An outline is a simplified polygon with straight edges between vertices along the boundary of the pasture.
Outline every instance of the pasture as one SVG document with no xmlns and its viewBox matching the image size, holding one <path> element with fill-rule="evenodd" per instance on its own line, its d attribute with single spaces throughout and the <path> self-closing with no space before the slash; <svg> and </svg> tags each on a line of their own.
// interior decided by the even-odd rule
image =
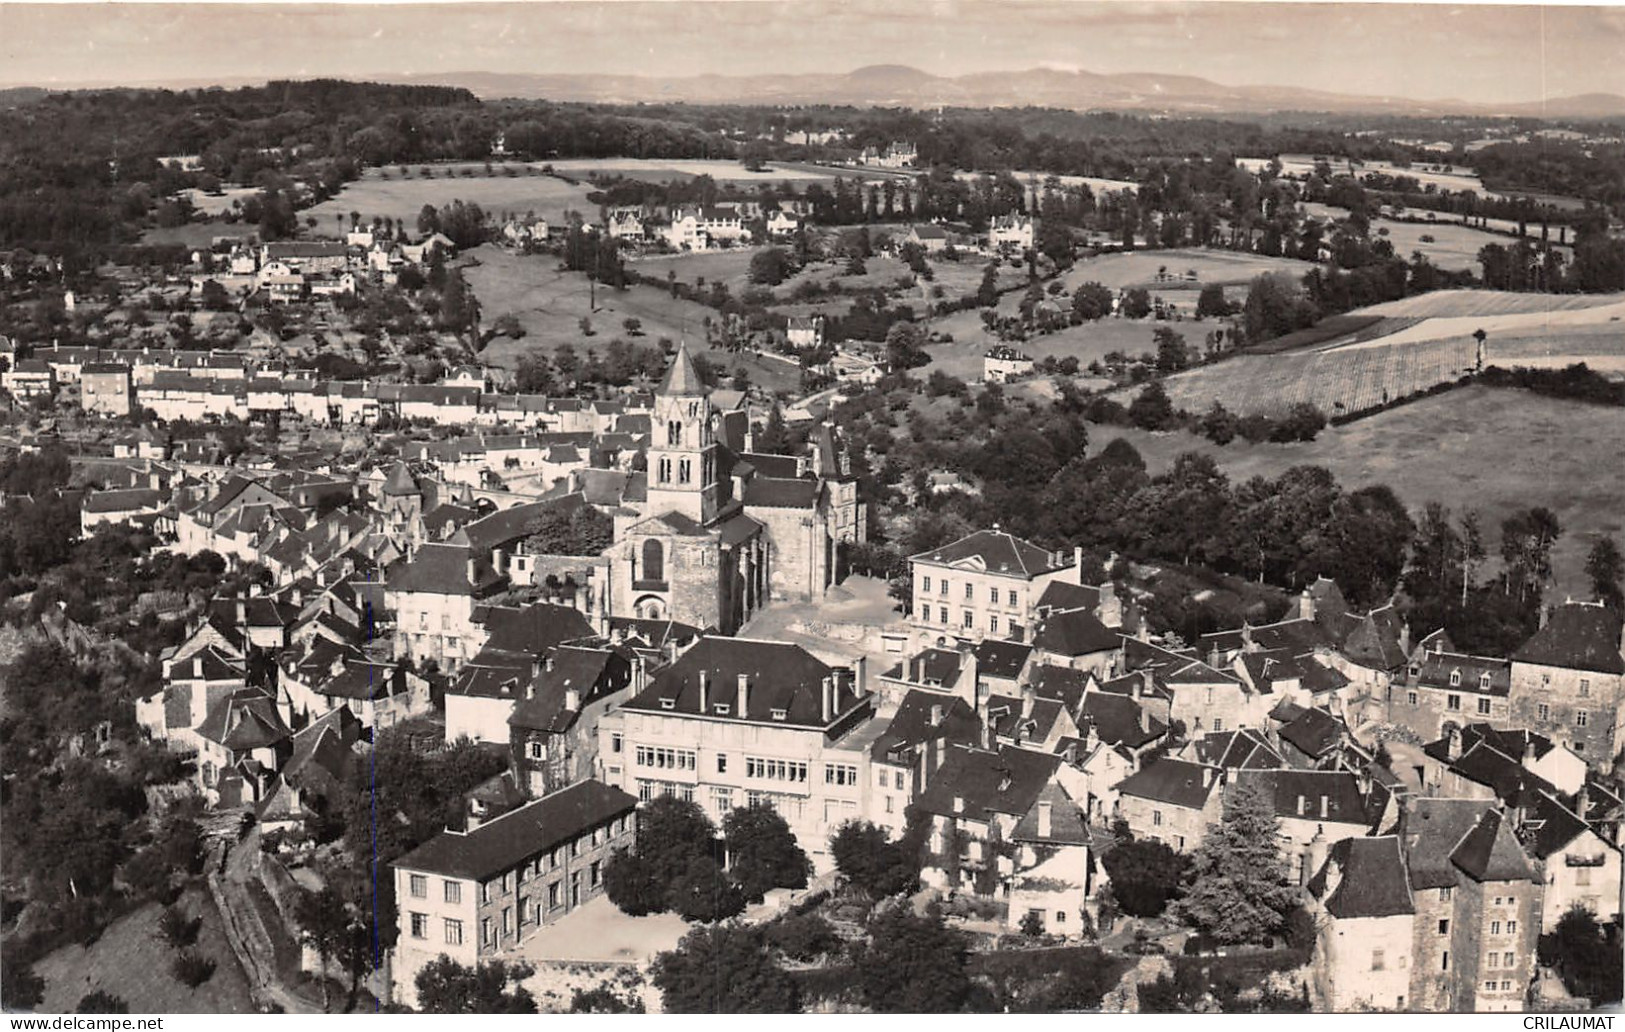
<svg viewBox="0 0 1625 1032">
<path fill-rule="evenodd" d="M 1064 276 L 1063 281 L 1069 291 L 1082 283 L 1096 281 L 1113 290 L 1141 287 L 1154 291 L 1198 291 L 1207 284 L 1244 285 L 1261 274 L 1279 272 L 1300 276 L 1316 266 L 1312 263 L 1294 259 L 1208 249 L 1188 248 L 1184 249 L 1139 251 L 1107 254 L 1077 262 Z M 1164 270 L 1177 280 L 1157 282 L 1158 272 Z M 1193 281 L 1183 278 L 1193 270 L 1197 275 Z"/>
<path fill-rule="evenodd" d="M 1018 170 L 1009 173 L 1014 179 L 1030 188 L 1034 186 L 1042 190 L 1045 183 L 1051 179 L 1057 180 L 1062 187 L 1087 187 L 1094 196 L 1121 192 L 1138 193 L 1139 184 L 1133 181 L 1071 175 L 1060 175 L 1024 170 Z M 960 171 L 954 173 L 956 180 L 973 182 L 990 173 Z"/>
<path fill-rule="evenodd" d="M 1430 213 L 1417 212 L 1424 221 L 1414 222 L 1380 218 L 1372 220 L 1370 227 L 1372 239 L 1387 239 L 1399 257 L 1409 261 L 1413 253 L 1420 252 L 1437 267 L 1454 271 L 1482 272 L 1478 252 L 1486 245 L 1512 246 L 1517 224 L 1491 219 L 1494 230 L 1469 227 L 1447 215 L 1429 219 Z M 1298 206 L 1303 214 L 1314 218 L 1335 221 L 1347 218 L 1347 209 L 1316 203 L 1303 203 Z M 1572 248 L 1554 243 L 1558 237 L 1555 231 L 1552 235 L 1553 247 L 1568 260 L 1572 255 Z M 1537 226 L 1531 239 L 1539 238 Z"/>
<path fill-rule="evenodd" d="M 574 178 L 617 177 L 653 183 L 681 182 L 707 175 L 720 184 L 735 186 L 763 183 L 792 183 L 804 185 L 817 182 L 828 183 L 838 178 L 881 178 L 897 174 L 870 169 L 843 169 L 807 163 L 770 163 L 765 171 L 752 171 L 736 160 L 664 159 L 617 158 L 562 159 L 548 162 L 557 173 Z"/>
<path fill-rule="evenodd" d="M 1598 472 L 1618 467 L 1618 442 L 1625 437 L 1625 410 L 1545 397 L 1524 391 L 1471 386 L 1423 399 L 1343 426 L 1327 427 L 1314 442 L 1291 444 L 1233 442 L 1223 448 L 1187 432 L 1155 433 L 1112 427 L 1091 427 L 1091 452 L 1118 436 L 1139 448 L 1153 474 L 1165 470 L 1179 453 L 1193 451 L 1211 455 L 1235 484 L 1255 475 L 1272 477 L 1297 464 L 1320 465 L 1333 472 L 1346 489 L 1387 483 L 1415 513 L 1432 500 L 1458 511 L 1479 510 L 1495 553 L 1501 520 L 1519 508 L 1543 504 L 1556 512 L 1565 531 L 1554 552 L 1554 597 L 1590 597 L 1583 571 L 1584 557 L 1596 535 L 1625 533 L 1625 480 Z"/>
<path fill-rule="evenodd" d="M 1157 326 L 1169 326 L 1184 335 L 1188 343 L 1200 344 L 1205 324 L 1192 322 L 1174 323 L 1106 318 L 1067 327 L 1051 334 L 1034 336 L 1013 346 L 1036 359 L 1076 357 L 1083 368 L 1117 350 L 1133 358 L 1156 351 L 1152 333 Z M 929 328 L 932 332 L 947 332 L 954 337 L 953 343 L 927 346 L 933 363 L 915 373 L 922 376 L 938 370 L 968 381 L 978 380 L 982 377 L 984 353 L 997 339 L 986 333 L 977 312 L 971 311 L 931 320 Z"/>
<path fill-rule="evenodd" d="M 563 222 L 566 211 L 573 210 L 594 218 L 598 207 L 586 199 L 591 187 L 540 174 L 535 168 L 519 164 L 494 165 L 495 174 L 485 174 L 483 165 L 432 165 L 433 178 L 421 177 L 420 166 L 409 166 L 410 177 L 403 177 L 398 168 L 368 169 L 360 179 L 346 185 L 339 194 L 299 214 L 316 219 L 314 234 L 335 237 L 348 228 L 350 212 L 359 213 L 362 224 L 370 224 L 374 217 L 393 218 L 415 232 L 417 217 L 424 205 L 445 206 L 457 200 L 476 204 L 496 218 L 505 213 L 518 217 L 530 212 L 555 224 Z"/>
<path fill-rule="evenodd" d="M 1409 317 L 1487 316 L 1508 314 L 1562 312 L 1612 306 L 1625 302 L 1625 294 L 1561 295 L 1463 289 L 1437 291 L 1370 306 L 1359 311 L 1364 314 Z"/>
</svg>

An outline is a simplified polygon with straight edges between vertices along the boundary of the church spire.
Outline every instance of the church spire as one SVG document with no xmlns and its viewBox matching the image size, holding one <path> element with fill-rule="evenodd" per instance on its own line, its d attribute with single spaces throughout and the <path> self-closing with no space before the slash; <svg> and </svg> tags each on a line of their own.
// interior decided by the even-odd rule
<svg viewBox="0 0 1625 1032">
<path fill-rule="evenodd" d="M 665 396 L 695 396 L 707 394 L 707 390 L 689 353 L 685 342 L 680 344 L 658 393 Z"/>
</svg>

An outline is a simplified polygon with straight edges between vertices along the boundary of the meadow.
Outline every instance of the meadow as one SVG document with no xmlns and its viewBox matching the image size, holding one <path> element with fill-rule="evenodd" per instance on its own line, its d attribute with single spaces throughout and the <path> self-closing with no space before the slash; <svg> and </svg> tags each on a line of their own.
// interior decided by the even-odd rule
<svg viewBox="0 0 1625 1032">
<path fill-rule="evenodd" d="M 828 183 L 838 178 L 882 178 L 898 174 L 872 169 L 838 168 L 806 163 L 769 163 L 764 171 L 751 171 L 735 160 L 665 159 L 616 158 L 556 159 L 548 163 L 557 174 L 574 177 L 616 176 L 653 183 L 686 181 L 704 175 L 721 184 L 791 183 L 802 185 L 818 182 Z"/>
<path fill-rule="evenodd" d="M 576 210 L 586 217 L 596 217 L 597 207 L 586 199 L 592 187 L 541 174 L 534 168 L 518 164 L 494 165 L 495 174 L 487 175 L 483 165 L 432 165 L 433 178 L 423 178 L 419 166 L 409 166 L 410 177 L 403 177 L 398 168 L 368 169 L 360 179 L 345 186 L 337 195 L 299 214 L 317 219 L 313 232 L 322 236 L 335 236 L 348 227 L 351 212 L 360 214 L 362 224 L 370 224 L 374 217 L 394 218 L 415 233 L 417 216 L 424 205 L 445 206 L 456 200 L 477 204 L 496 218 L 504 214 L 521 217 L 530 211 L 554 224 L 563 223 L 566 211 Z"/>
<path fill-rule="evenodd" d="M 1598 474 L 1619 467 L 1619 441 L 1625 438 L 1625 410 L 1546 397 L 1519 390 L 1469 386 L 1400 406 L 1342 426 L 1326 427 L 1313 443 L 1285 444 L 1233 442 L 1222 447 L 1186 432 L 1157 433 L 1103 426 L 1091 428 L 1091 453 L 1115 437 L 1123 437 L 1139 448 L 1153 473 L 1165 470 L 1179 453 L 1193 451 L 1211 455 L 1235 483 L 1256 475 L 1272 477 L 1297 464 L 1321 465 L 1333 472 L 1346 489 L 1387 483 L 1415 513 L 1432 500 L 1456 510 L 1478 509 L 1489 532 L 1491 553 L 1498 550 L 1500 521 L 1517 509 L 1544 504 L 1557 514 L 1565 531 L 1554 553 L 1555 596 L 1590 597 L 1583 573 L 1584 557 L 1596 535 L 1625 533 L 1625 478 Z"/>
<path fill-rule="evenodd" d="M 1261 274 L 1280 272 L 1300 276 L 1316 266 L 1311 263 L 1295 259 L 1198 248 L 1140 251 L 1107 254 L 1077 262 L 1064 276 L 1063 281 L 1069 291 L 1082 283 L 1096 281 L 1113 290 L 1141 287 L 1157 292 L 1192 292 L 1192 298 L 1204 286 L 1215 283 L 1226 286 L 1245 285 Z M 1164 269 L 1169 275 L 1180 279 L 1158 283 L 1157 274 Z M 1192 270 L 1197 274 L 1194 281 L 1182 279 Z"/>
</svg>

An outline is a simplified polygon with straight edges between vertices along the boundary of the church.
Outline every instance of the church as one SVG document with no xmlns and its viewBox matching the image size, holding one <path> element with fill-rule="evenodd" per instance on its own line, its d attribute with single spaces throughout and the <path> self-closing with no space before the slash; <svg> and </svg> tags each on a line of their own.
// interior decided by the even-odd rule
<svg viewBox="0 0 1625 1032">
<path fill-rule="evenodd" d="M 806 456 L 754 454 L 749 449 L 751 435 L 743 398 L 731 392 L 720 406 L 702 380 L 685 346 L 680 347 L 654 400 L 643 497 L 628 493 L 615 513 L 615 541 L 609 551 L 613 615 L 668 620 L 733 634 L 770 601 L 808 601 L 821 596 L 840 577 L 842 546 L 864 540 L 864 513 L 833 426 L 815 427 Z"/>
</svg>

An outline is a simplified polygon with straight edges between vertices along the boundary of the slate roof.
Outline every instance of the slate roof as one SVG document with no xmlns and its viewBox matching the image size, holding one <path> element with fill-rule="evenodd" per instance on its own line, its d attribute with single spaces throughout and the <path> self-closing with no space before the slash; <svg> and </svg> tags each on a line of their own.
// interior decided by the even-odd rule
<svg viewBox="0 0 1625 1032">
<path fill-rule="evenodd" d="M 1058 782 L 1046 782 L 1034 804 L 1018 822 L 1010 834 L 1011 841 L 1064 846 L 1087 846 L 1091 844 L 1091 838 L 1082 813 L 1077 804 Z M 1050 805 L 1050 833 L 1042 836 L 1039 831 L 1039 808 L 1044 802 Z"/>
<path fill-rule="evenodd" d="M 392 866 L 402 870 L 422 871 L 447 877 L 487 881 L 593 828 L 634 811 L 638 800 L 628 793 L 592 779 L 571 786 L 502 815 L 465 833 L 445 832 L 395 861 Z"/>
<path fill-rule="evenodd" d="M 1506 697 L 1510 691 L 1510 662 L 1504 659 L 1476 656 L 1447 652 L 1428 652 L 1417 665 L 1415 684 L 1432 689 Z M 1486 673 L 1490 678 L 1488 687 L 1483 687 L 1481 679 Z M 1459 684 L 1451 684 L 1452 673 L 1459 674 Z"/>
<path fill-rule="evenodd" d="M 982 676 L 1009 679 L 1017 679 L 1032 652 L 1032 646 L 1020 642 L 986 639 L 975 646 L 978 675 Z"/>
<path fill-rule="evenodd" d="M 951 688 L 957 684 L 962 665 L 962 657 L 957 651 L 932 647 L 927 647 L 912 657 L 906 658 L 886 672 L 885 677 L 907 683 Z"/>
<path fill-rule="evenodd" d="M 1220 783 L 1219 772 L 1213 768 L 1192 762 L 1164 757 L 1153 762 L 1126 778 L 1115 787 L 1119 795 L 1126 795 L 1191 809 L 1202 809 Z"/>
<path fill-rule="evenodd" d="M 922 811 L 943 816 L 957 816 L 980 822 L 989 821 L 995 813 L 1023 817 L 1036 803 L 1044 786 L 1050 782 L 1062 762 L 1059 756 L 1006 746 L 995 752 L 978 748 L 954 747 L 916 803 Z M 963 809 L 955 811 L 955 798 L 962 801 Z"/>
<path fill-rule="evenodd" d="M 1099 591 L 1097 587 L 1075 584 L 1063 581 L 1053 581 L 1045 587 L 1036 604 L 1037 609 L 1042 610 L 1047 608 L 1057 610 L 1086 609 L 1092 611 L 1099 605 Z"/>
<path fill-rule="evenodd" d="M 1500 811 L 1492 809 L 1485 813 L 1451 853 L 1451 862 L 1479 883 L 1532 880 L 1533 872 L 1525 855 Z"/>
<path fill-rule="evenodd" d="M 1555 786 L 1524 767 L 1521 761 L 1528 752 L 1538 757 L 1551 749 L 1551 741 L 1527 731 L 1501 732 L 1481 723 L 1461 729 L 1461 751 L 1455 760 L 1449 759 L 1449 739 L 1442 738 L 1424 746 L 1424 753 L 1467 780 L 1486 786 L 1506 805 L 1516 807 L 1530 806 L 1540 792 L 1557 792 Z M 1534 747 L 1530 739 L 1538 739 L 1545 748 Z"/>
<path fill-rule="evenodd" d="M 1069 712 L 1076 712 L 1083 701 L 1090 682 L 1095 679 L 1091 671 L 1039 663 L 1029 673 L 1028 682 L 1039 697 L 1058 699 L 1064 703 Z"/>
<path fill-rule="evenodd" d="M 884 732 L 879 735 L 871 747 L 871 758 L 883 761 L 894 751 L 918 745 L 930 740 L 945 739 L 949 745 L 975 745 L 980 739 L 981 722 L 969 705 L 961 698 L 925 691 L 914 690 L 906 694 Z M 941 722 L 932 723 L 932 708 L 940 708 Z"/>
<path fill-rule="evenodd" d="M 623 709 L 696 715 L 700 712 L 700 673 L 708 675 L 708 718 L 821 728 L 830 724 L 822 716 L 822 682 L 825 677 L 835 677 L 834 714 L 849 713 L 860 701 L 853 695 L 852 677 L 831 667 L 796 644 L 707 635 L 653 679 L 643 692 L 623 704 Z M 749 708 L 746 716 L 740 717 L 739 677 L 749 679 Z M 717 703 L 729 707 L 726 715 L 716 714 Z M 785 712 L 782 720 L 772 719 L 773 711 Z"/>
<path fill-rule="evenodd" d="M 1074 657 L 1114 650 L 1120 646 L 1122 638 L 1119 632 L 1107 627 L 1089 610 L 1078 609 L 1052 613 L 1040 619 L 1033 631 L 1033 644 L 1038 649 L 1059 655 Z"/>
<path fill-rule="evenodd" d="M 1079 727 L 1092 723 L 1100 740 L 1110 745 L 1123 746 L 1130 750 L 1138 750 L 1163 737 L 1169 728 L 1128 696 L 1091 692 L 1083 698 L 1078 716 Z"/>
<path fill-rule="evenodd" d="M 1542 792 L 1537 795 L 1526 812 L 1526 821 L 1521 838 L 1528 852 L 1537 859 L 1546 860 L 1567 846 L 1590 829 L 1590 825 L 1556 799 L 1553 793 Z"/>
<path fill-rule="evenodd" d="M 743 501 L 746 506 L 766 508 L 790 508 L 811 509 L 817 506 L 821 490 L 818 481 L 801 479 L 787 480 L 758 476 L 750 480 L 745 486 Z"/>
<path fill-rule="evenodd" d="M 1251 783 L 1261 788 L 1274 805 L 1277 818 L 1296 819 L 1363 825 L 1369 824 L 1373 815 L 1368 815 L 1366 801 L 1361 792 L 1357 776 L 1346 771 L 1276 769 L 1272 770 L 1240 770 L 1234 776 L 1238 783 Z M 1303 800 L 1303 811 L 1299 812 L 1299 799 Z M 1322 799 L 1325 803 L 1325 817 L 1322 816 Z"/>
<path fill-rule="evenodd" d="M 1500 819 L 1495 802 L 1479 800 L 1418 798 L 1410 800 L 1400 828 L 1406 843 L 1406 860 L 1414 890 L 1458 885 L 1463 874 L 1486 880 L 1473 872 L 1508 876 L 1488 880 L 1530 880 L 1528 867 L 1509 829 Z M 1487 831 L 1480 830 L 1491 813 L 1497 814 Z M 1518 854 L 1514 864 L 1506 846 Z"/>
<path fill-rule="evenodd" d="M 798 478 L 800 462 L 796 456 L 767 453 L 744 452 L 739 455 L 739 459 L 753 467 L 761 477 L 767 478 L 793 480 Z"/>
<path fill-rule="evenodd" d="M 1617 611 L 1592 604 L 1572 603 L 1554 609 L 1546 626 L 1537 631 L 1512 657 L 1514 662 L 1612 674 L 1625 674 L 1625 657 L 1622 653 L 1622 616 Z"/>
<path fill-rule="evenodd" d="M 485 648 L 532 656 L 563 643 L 591 637 L 595 634 L 592 625 L 579 611 L 567 606 L 544 603 L 536 603 L 524 606 L 483 606 L 475 618 L 482 621 L 488 635 Z"/>
<path fill-rule="evenodd" d="M 410 471 L 403 462 L 396 462 L 391 468 L 382 486 L 382 493 L 387 496 L 415 496 L 421 493 Z"/>
<path fill-rule="evenodd" d="M 1071 556 L 1062 557 L 1000 530 L 980 530 L 949 544 L 910 557 L 911 561 L 950 565 L 967 560 L 979 559 L 988 572 L 1001 572 L 1030 579 L 1035 576 L 1064 568 L 1070 565 Z"/>
<path fill-rule="evenodd" d="M 416 592 L 446 595 L 483 596 L 501 585 L 506 579 L 492 568 L 489 562 L 465 545 L 439 543 L 421 545 L 413 558 L 401 560 L 389 567 L 384 580 L 390 590 L 398 592 Z M 468 566 L 470 559 L 474 559 L 474 580 L 470 580 Z"/>
<path fill-rule="evenodd" d="M 269 746 L 290 738 L 291 734 L 277 712 L 273 699 L 258 688 L 244 688 L 219 700 L 196 729 L 199 736 L 238 752 Z"/>
<path fill-rule="evenodd" d="M 658 394 L 664 396 L 693 396 L 707 394 L 707 389 L 694 364 L 685 343 L 679 345 L 677 352 L 658 390 Z"/>
<path fill-rule="evenodd" d="M 1030 713 L 1023 715 L 1024 701 L 1019 697 L 991 695 L 985 701 L 985 712 L 994 732 L 998 737 L 1013 739 L 1019 742 L 1039 742 L 1047 738 L 1064 711 L 1064 705 L 1060 700 L 1047 698 L 1034 698 Z"/>
<path fill-rule="evenodd" d="M 1286 762 L 1277 750 L 1257 731 L 1250 729 L 1210 733 L 1194 741 L 1191 746 L 1192 757 L 1200 763 L 1228 768 L 1271 769 L 1286 767 Z"/>
<path fill-rule="evenodd" d="M 1335 747 L 1346 728 L 1340 720 L 1324 710 L 1309 708 L 1279 729 L 1279 736 L 1308 757 L 1319 758 Z"/>
<path fill-rule="evenodd" d="M 1325 865 L 1308 882 L 1308 891 L 1322 901 L 1328 913 L 1339 919 L 1375 918 L 1415 914 L 1399 838 L 1395 836 L 1342 839 L 1331 846 Z M 1340 871 L 1340 879 L 1328 891 L 1329 875 L 1334 866 Z"/>
<path fill-rule="evenodd" d="M 167 500 L 166 493 L 157 489 L 129 489 L 94 491 L 85 496 L 82 505 L 84 511 L 94 513 L 126 512 L 162 508 Z"/>
<path fill-rule="evenodd" d="M 610 693 L 615 688 L 607 673 L 617 654 L 609 650 L 566 646 L 553 650 L 548 657 L 552 667 L 545 667 L 533 680 L 533 691 L 518 703 L 509 719 L 510 725 L 536 730 L 561 732 L 569 728 L 586 705 Z M 572 689 L 579 693 L 577 708 L 569 710 L 567 694 Z"/>
</svg>

